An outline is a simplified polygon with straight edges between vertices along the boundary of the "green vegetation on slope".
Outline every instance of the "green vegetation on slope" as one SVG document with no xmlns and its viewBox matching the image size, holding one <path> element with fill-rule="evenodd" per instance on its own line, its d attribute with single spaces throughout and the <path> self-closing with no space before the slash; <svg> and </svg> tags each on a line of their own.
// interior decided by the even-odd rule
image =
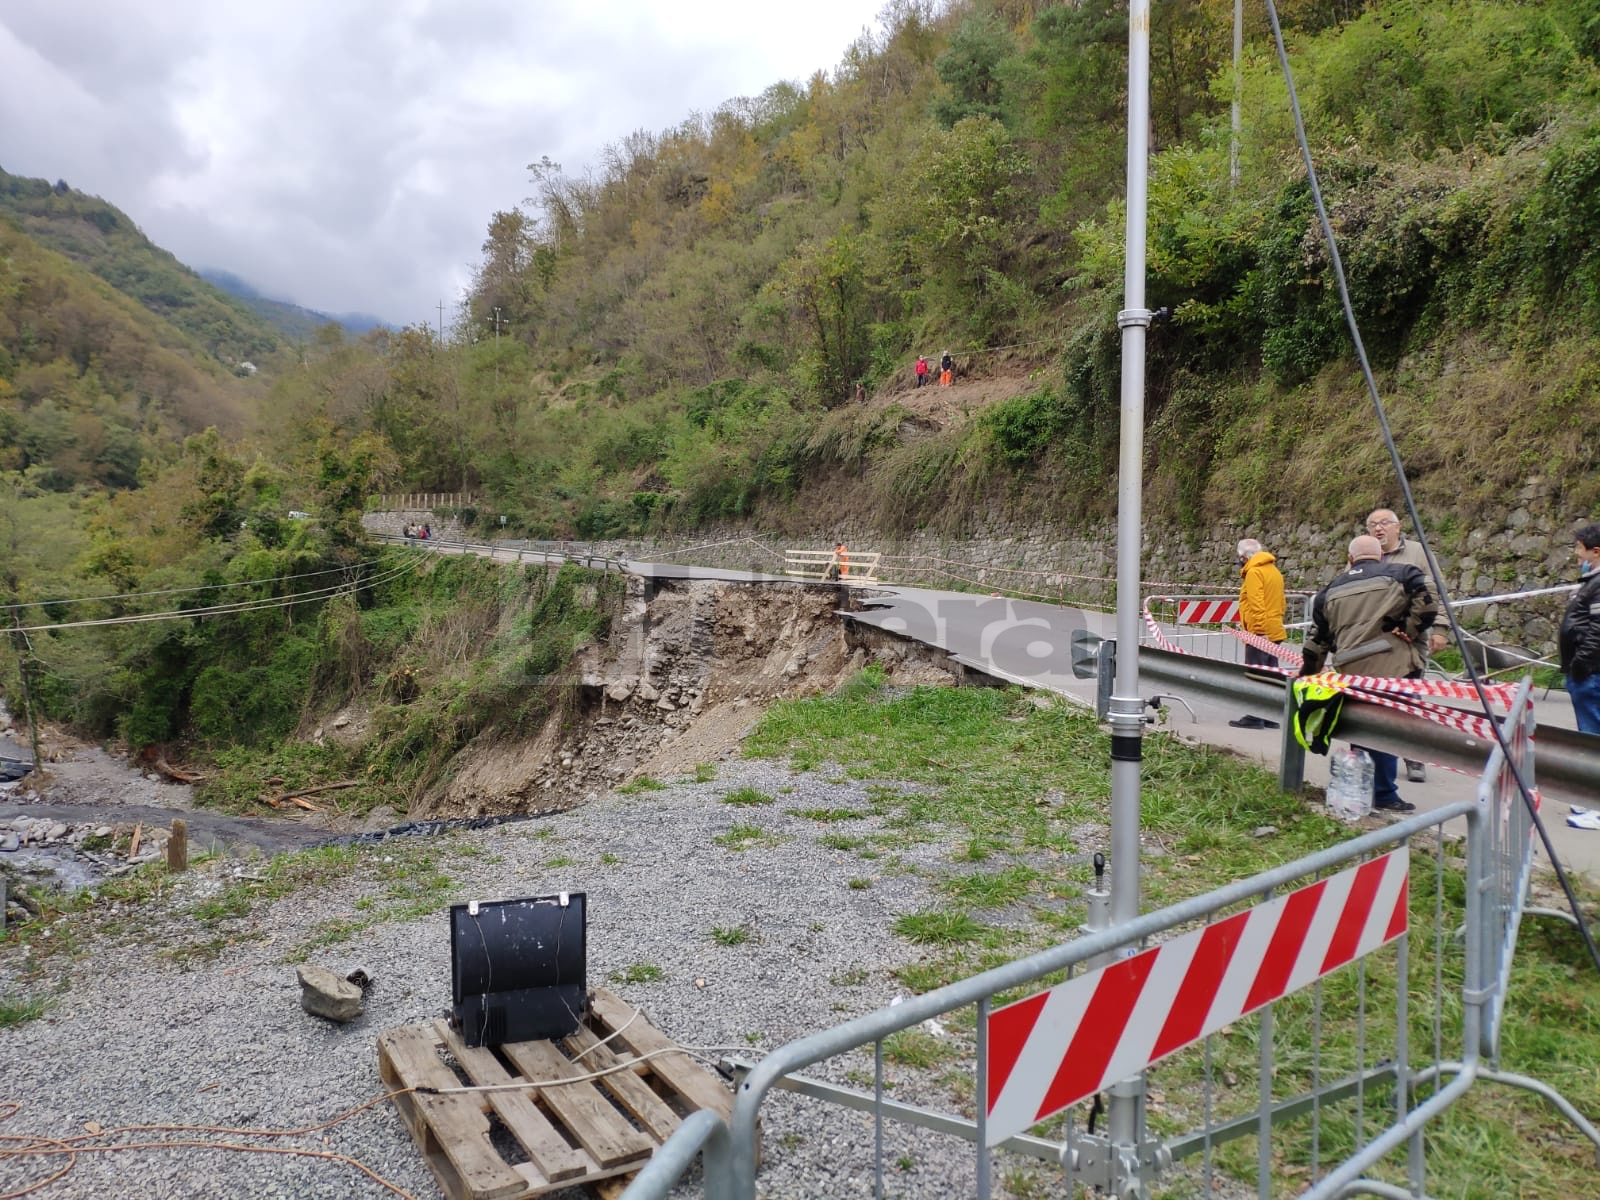
<svg viewBox="0 0 1600 1200">
<path fill-rule="evenodd" d="M 445 344 L 420 327 L 324 358 L 322 379 L 285 385 L 289 410 L 332 412 L 388 437 L 412 488 L 479 488 L 524 532 L 592 536 L 750 516 L 799 527 L 841 496 L 879 527 L 961 524 L 996 504 L 1045 520 L 1109 511 L 1118 419 L 1126 6 L 1105 0 L 1046 6 L 895 4 L 834 70 L 610 146 L 596 175 L 575 179 L 547 160 L 533 165 L 534 205 L 492 218 L 473 295 Z M 1535 472 L 1556 480 L 1561 503 L 1577 513 L 1600 503 L 1591 450 L 1570 430 L 1594 424 L 1600 216 L 1590 199 L 1600 137 L 1594 0 L 1305 2 L 1280 5 L 1358 316 L 1423 498 L 1468 514 Z M 1148 299 L 1175 312 L 1150 338 L 1147 448 L 1151 512 L 1193 523 L 1286 514 L 1339 520 L 1392 485 L 1349 348 L 1288 120 L 1286 93 L 1259 14 L 1249 17 L 1240 183 L 1228 183 L 1229 3 L 1175 0 L 1155 6 Z M 916 354 L 949 348 L 973 373 L 1028 377 L 1019 395 L 939 428 L 892 407 Z M 864 411 L 852 401 L 858 381 L 877 399 Z"/>
<path fill-rule="evenodd" d="M 253 386 L 228 374 L 177 330 L 67 260 L 0 221 L 0 470 L 24 472 L 33 484 L 62 492 L 76 487 L 127 488 L 137 485 L 142 460 L 168 458 L 178 439 L 212 425 L 238 432 Z"/>
<path fill-rule="evenodd" d="M 168 252 L 150 242 L 127 215 L 102 199 L 76 191 L 60 180 L 56 183 L 10 175 L 0 169 L 0 218 L 8 218 L 31 238 L 77 262 L 117 290 L 130 297 L 192 339 L 193 343 L 231 368 L 246 360 L 264 366 L 279 349 L 281 339 L 271 324 L 240 301 L 207 282 Z"/>
</svg>

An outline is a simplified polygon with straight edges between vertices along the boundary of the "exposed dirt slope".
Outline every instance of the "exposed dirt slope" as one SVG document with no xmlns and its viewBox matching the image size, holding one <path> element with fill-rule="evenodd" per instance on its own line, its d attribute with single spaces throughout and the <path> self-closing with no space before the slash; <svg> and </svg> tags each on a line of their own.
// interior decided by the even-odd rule
<svg viewBox="0 0 1600 1200">
<path fill-rule="evenodd" d="M 795 587 L 696 581 L 663 582 L 632 578 L 624 612 L 605 643 L 584 648 L 573 665 L 577 684 L 565 709 L 552 716 L 535 738 L 513 741 L 482 739 L 463 750 L 451 783 L 416 816 L 472 816 L 568 807 L 641 775 L 660 777 L 686 772 L 731 753 L 772 699 L 826 692 L 867 661 L 868 650 L 834 611 L 849 598 L 833 586 Z M 904 644 L 872 652 L 899 682 L 948 681 L 940 654 Z"/>
<path fill-rule="evenodd" d="M 926 422 L 933 431 L 961 425 L 989 405 L 1033 390 L 1037 383 L 1033 373 L 1024 368 L 1006 366 L 991 375 L 970 374 L 959 377 L 948 387 L 941 387 L 930 374 L 930 382 L 918 389 L 913 382 L 898 380 L 870 395 L 867 401 L 868 409 L 881 409 L 898 403 L 920 422 Z"/>
</svg>

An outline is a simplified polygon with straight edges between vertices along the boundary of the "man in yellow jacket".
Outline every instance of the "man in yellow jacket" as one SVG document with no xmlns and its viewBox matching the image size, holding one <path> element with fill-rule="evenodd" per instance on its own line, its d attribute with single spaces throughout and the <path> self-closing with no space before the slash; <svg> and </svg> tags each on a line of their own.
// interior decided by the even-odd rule
<svg viewBox="0 0 1600 1200">
<path fill-rule="evenodd" d="M 1284 643 L 1286 635 L 1283 619 L 1286 605 L 1284 581 L 1273 554 L 1264 550 L 1260 542 L 1252 537 L 1238 541 L 1237 551 L 1241 577 L 1239 620 L 1245 631 L 1265 638 L 1274 643 Z M 1247 666 L 1281 666 L 1280 661 L 1268 651 L 1246 644 L 1245 661 Z M 1228 723 L 1236 728 L 1275 729 L 1279 727 L 1277 722 L 1247 714 Z"/>
</svg>

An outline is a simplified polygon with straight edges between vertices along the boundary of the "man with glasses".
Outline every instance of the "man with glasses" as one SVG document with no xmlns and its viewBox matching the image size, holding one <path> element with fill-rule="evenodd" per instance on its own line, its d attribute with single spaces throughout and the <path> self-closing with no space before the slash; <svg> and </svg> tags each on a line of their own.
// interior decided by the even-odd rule
<svg viewBox="0 0 1600 1200">
<path fill-rule="evenodd" d="M 1437 597 L 1433 597 L 1433 580 L 1428 559 L 1420 542 L 1407 540 L 1401 533 L 1399 519 L 1394 511 L 1380 508 L 1369 514 L 1366 523 L 1368 533 L 1379 540 L 1382 551 L 1382 561 L 1406 563 L 1417 567 L 1427 582 L 1429 596 L 1437 609 Z M 1424 782 L 1426 777 L 1425 765 L 1421 761 L 1405 760 L 1407 779 L 1413 782 Z M 1430 633 L 1428 641 L 1428 653 L 1437 653 L 1445 647 L 1447 640 L 1442 630 L 1435 628 Z M 1416 673 L 1418 678 L 1421 674 L 1420 668 Z"/>
<path fill-rule="evenodd" d="M 1349 542 L 1348 569 L 1316 594 L 1312 608 L 1312 628 L 1305 642 L 1301 674 L 1308 677 L 1328 668 L 1343 674 L 1382 677 L 1414 677 L 1420 673 L 1421 645 L 1435 617 L 1435 608 L 1421 571 L 1409 563 L 1383 562 L 1378 537 L 1363 535 Z M 1400 798 L 1396 785 L 1397 757 L 1367 747 L 1374 764 L 1374 808 L 1398 814 L 1413 811 L 1415 805 Z"/>
</svg>

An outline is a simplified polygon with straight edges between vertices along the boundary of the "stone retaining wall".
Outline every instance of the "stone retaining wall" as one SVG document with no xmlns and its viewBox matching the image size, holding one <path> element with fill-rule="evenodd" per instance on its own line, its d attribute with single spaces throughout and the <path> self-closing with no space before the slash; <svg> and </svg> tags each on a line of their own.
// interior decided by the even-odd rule
<svg viewBox="0 0 1600 1200">
<path fill-rule="evenodd" d="M 957 539 L 926 532 L 888 536 L 864 527 L 829 529 L 808 537 L 769 534 L 754 528 L 729 526 L 699 530 L 691 537 L 610 540 L 583 544 L 597 554 L 620 558 L 672 561 L 770 572 L 781 571 L 784 549 L 826 549 L 841 538 L 848 546 L 885 555 L 878 574 L 887 581 L 994 590 L 1107 607 L 1114 603 L 1116 524 L 1109 520 L 1074 529 L 1020 528 L 995 519 L 973 536 Z M 1536 477 L 1520 491 L 1502 521 L 1461 530 L 1446 519 L 1432 536 L 1453 600 L 1548 587 L 1577 580 L 1572 530 L 1591 518 L 1553 511 L 1549 484 Z M 1365 531 L 1358 523 L 1336 529 L 1310 523 L 1257 527 L 1224 522 L 1202 534 L 1147 523 L 1141 558 L 1147 592 L 1229 595 L 1237 592 L 1236 542 L 1246 536 L 1256 537 L 1276 556 L 1290 589 L 1315 591 L 1343 567 L 1348 540 Z M 1458 618 L 1488 639 L 1551 655 L 1564 596 L 1461 608 Z M 394 517 L 397 532 L 406 514 L 380 514 Z"/>
</svg>

